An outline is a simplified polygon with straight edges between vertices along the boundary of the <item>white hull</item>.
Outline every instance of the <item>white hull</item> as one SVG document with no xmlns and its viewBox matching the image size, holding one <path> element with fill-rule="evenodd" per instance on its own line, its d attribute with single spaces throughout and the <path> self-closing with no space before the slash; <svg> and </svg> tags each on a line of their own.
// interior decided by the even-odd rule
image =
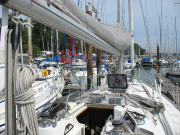
<svg viewBox="0 0 180 135">
<path fill-rule="evenodd" d="M 57 98 L 58 93 L 62 92 L 62 91 L 64 87 L 64 77 L 58 76 L 55 72 L 54 77 L 58 79 L 57 80 L 53 82 L 52 75 L 48 75 L 50 76 L 50 78 L 45 80 L 46 81 L 35 81 L 32 86 L 32 88 L 34 91 L 35 104 L 36 112 L 38 112 L 42 111 L 43 108 L 47 105 L 54 102 Z M 0 132 L 3 132 L 5 129 L 5 95 L 3 95 L 0 99 Z M 55 71 L 54 69 L 53 73 Z M 54 87 L 54 91 L 53 89 Z M 41 72 L 40 73 L 41 75 Z"/>
<path fill-rule="evenodd" d="M 124 67 L 127 68 L 131 68 L 131 63 L 128 63 L 127 60 L 124 64 Z M 133 67 L 136 67 L 136 63 L 133 63 Z"/>
<path fill-rule="evenodd" d="M 73 61 L 72 64 L 72 68 L 86 68 L 87 63 L 85 62 L 81 59 L 77 59 Z"/>
<path fill-rule="evenodd" d="M 153 62 L 143 62 L 142 64 L 143 66 L 152 67 L 153 66 Z"/>
<path fill-rule="evenodd" d="M 72 65 L 72 68 L 86 68 L 86 65 Z"/>
<path fill-rule="evenodd" d="M 168 66 L 168 61 L 162 60 L 163 61 L 159 61 L 160 66 Z"/>
</svg>

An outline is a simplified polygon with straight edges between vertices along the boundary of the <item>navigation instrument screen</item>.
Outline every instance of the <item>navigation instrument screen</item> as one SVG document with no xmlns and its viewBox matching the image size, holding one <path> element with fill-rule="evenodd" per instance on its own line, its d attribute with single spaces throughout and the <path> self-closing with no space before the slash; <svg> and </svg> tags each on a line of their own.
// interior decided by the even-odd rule
<svg viewBox="0 0 180 135">
<path fill-rule="evenodd" d="M 126 89 L 127 87 L 127 76 L 124 74 L 108 74 L 107 76 L 108 80 L 108 84 L 109 88 L 117 88 Z"/>
</svg>

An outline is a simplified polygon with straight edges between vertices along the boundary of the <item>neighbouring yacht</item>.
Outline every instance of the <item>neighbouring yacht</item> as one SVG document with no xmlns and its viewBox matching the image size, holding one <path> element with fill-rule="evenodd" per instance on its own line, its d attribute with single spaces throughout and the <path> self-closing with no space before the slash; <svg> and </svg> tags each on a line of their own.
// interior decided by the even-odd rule
<svg viewBox="0 0 180 135">
<path fill-rule="evenodd" d="M 34 91 L 34 95 L 36 112 L 38 112 L 42 110 L 43 107 L 47 105 L 56 100 L 56 99 L 61 97 L 61 94 L 60 94 L 63 90 L 65 82 L 64 81 L 64 73 L 58 69 L 57 69 L 53 67 L 49 67 L 46 69 L 42 69 L 44 70 L 39 69 L 39 73 L 38 77 L 34 83 L 32 84 L 32 88 Z M 0 101 L 0 132 L 3 132 L 5 129 L 5 95 L 4 91 L 2 91 L 0 92 L 4 94 L 1 94 Z"/>
<path fill-rule="evenodd" d="M 168 66 L 168 61 L 163 58 L 161 59 L 159 59 L 159 65 L 162 66 Z"/>
<path fill-rule="evenodd" d="M 131 68 L 132 64 L 131 63 L 131 59 L 129 58 L 124 62 L 124 66 L 126 69 Z M 133 65 L 133 67 L 136 67 L 136 62 L 134 62 Z"/>
<path fill-rule="evenodd" d="M 85 62 L 81 59 L 75 59 L 72 63 L 72 68 L 85 68 L 87 64 L 86 62 Z"/>
<path fill-rule="evenodd" d="M 142 63 L 143 66 L 148 67 L 153 67 L 153 59 L 149 58 L 143 58 Z"/>
<path fill-rule="evenodd" d="M 169 70 L 170 71 L 166 74 L 166 78 L 167 77 L 175 84 L 176 84 L 180 85 L 180 60 L 175 62 L 173 63 L 175 64 L 170 65 Z"/>
</svg>

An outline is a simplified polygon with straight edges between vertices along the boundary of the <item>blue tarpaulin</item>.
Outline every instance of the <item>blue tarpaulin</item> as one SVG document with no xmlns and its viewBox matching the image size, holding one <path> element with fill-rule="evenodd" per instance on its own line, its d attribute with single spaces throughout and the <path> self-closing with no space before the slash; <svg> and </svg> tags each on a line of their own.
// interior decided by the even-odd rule
<svg viewBox="0 0 180 135">
<path fill-rule="evenodd" d="M 105 59 L 105 56 L 101 56 L 101 59 Z"/>
<path fill-rule="evenodd" d="M 73 47 L 71 59 L 70 72 L 72 68 L 72 62 L 74 50 L 75 41 L 75 37 L 74 36 L 73 43 Z"/>
<path fill-rule="evenodd" d="M 57 63 L 60 62 L 59 55 L 58 53 L 55 57 L 44 59 L 41 61 L 56 61 Z"/>
<path fill-rule="evenodd" d="M 83 55 L 79 56 L 74 56 L 74 58 L 76 58 L 83 59 Z"/>
<path fill-rule="evenodd" d="M 96 58 L 94 55 L 93 60 L 97 60 L 97 56 Z M 101 59 L 105 59 L 105 56 L 101 56 Z"/>
<path fill-rule="evenodd" d="M 128 59 L 128 63 L 131 63 L 131 59 Z"/>
<path fill-rule="evenodd" d="M 150 61 L 150 58 L 143 58 L 143 60 L 144 62 L 149 61 Z"/>
</svg>

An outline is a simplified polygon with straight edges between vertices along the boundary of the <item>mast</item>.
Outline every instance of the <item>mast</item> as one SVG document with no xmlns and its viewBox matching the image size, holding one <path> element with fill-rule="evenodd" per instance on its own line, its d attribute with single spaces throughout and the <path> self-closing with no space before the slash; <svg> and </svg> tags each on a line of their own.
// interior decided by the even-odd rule
<svg viewBox="0 0 180 135">
<path fill-rule="evenodd" d="M 140 44 L 139 46 L 139 60 L 140 58 Z"/>
<path fill-rule="evenodd" d="M 32 61 L 32 29 L 29 25 L 28 28 L 28 49 L 29 61 L 29 65 Z M 32 21 L 30 17 L 28 17 L 27 20 L 30 25 Z"/>
<path fill-rule="evenodd" d="M 57 55 L 59 53 L 58 48 L 58 41 L 59 43 L 58 36 L 58 30 L 56 28 L 56 36 L 57 48 Z"/>
<path fill-rule="evenodd" d="M 54 54 L 54 45 L 53 45 L 53 31 L 54 31 L 53 28 L 51 28 L 51 52 L 52 54 L 51 55 L 53 55 Z M 52 56 L 51 56 L 52 57 Z"/>
<path fill-rule="evenodd" d="M 162 0 L 161 1 L 161 23 L 160 36 L 160 49 L 161 57 L 159 58 L 162 58 Z"/>
<path fill-rule="evenodd" d="M 123 26 L 122 12 L 123 8 L 123 4 L 122 0 L 117 0 L 117 8 L 118 6 L 117 13 L 117 23 L 119 23 Z"/>
<path fill-rule="evenodd" d="M 159 67 L 159 45 L 157 43 L 157 63 Z"/>
<path fill-rule="evenodd" d="M 159 46 L 158 42 L 157 29 L 157 24 L 156 27 L 156 32 L 157 44 L 157 64 L 159 67 Z"/>
<path fill-rule="evenodd" d="M 164 53 L 164 57 L 166 54 L 166 28 L 165 30 L 165 44 Z"/>
<path fill-rule="evenodd" d="M 7 135 L 11 135 L 15 133 L 14 131 L 15 131 L 13 127 L 14 127 L 13 110 L 13 100 L 12 102 L 13 96 L 12 79 L 12 64 L 7 60 L 11 58 L 12 60 L 12 56 L 11 52 L 10 54 L 6 53 L 8 52 L 8 47 L 9 46 L 5 45 L 7 41 L 5 41 L 5 34 L 7 30 L 8 26 L 8 15 L 9 9 L 7 7 L 3 6 L 2 7 L 2 20 L 1 37 L 1 43 L 0 48 L 1 46 L 2 51 L 7 51 L 3 54 L 5 58 L 4 60 L 5 66 L 5 98 L 5 124 L 6 122 L 5 131 L 6 131 L 5 134 Z"/>
<path fill-rule="evenodd" d="M 102 59 L 101 60 L 102 52 L 100 49 L 97 49 L 97 86 L 101 85 L 101 79 L 100 74 Z M 97 13 L 97 20 L 100 21 L 101 20 L 101 16 Z"/>
<path fill-rule="evenodd" d="M 117 23 L 119 23 L 123 26 L 122 12 L 122 8 L 123 4 L 122 0 L 117 0 L 117 8 L 118 6 L 117 15 Z M 122 73 L 123 71 L 123 52 L 121 52 L 121 56 L 119 56 L 119 63 L 118 61 L 119 65 L 118 64 L 119 67 L 119 73 Z"/>
<path fill-rule="evenodd" d="M 57 52 L 56 56 L 58 54 L 59 56 L 58 43 L 59 42 L 58 35 L 58 29 L 56 29 L 56 40 L 57 48 Z M 57 67 L 59 67 L 59 63 L 58 65 L 59 62 L 57 62 Z M 59 59 L 60 61 L 60 58 Z"/>
<path fill-rule="evenodd" d="M 178 51 L 177 46 L 177 35 L 176 22 L 176 16 L 175 18 L 175 26 L 176 38 L 176 57 L 178 57 L 178 56 L 177 49 Z"/>
<path fill-rule="evenodd" d="M 93 54 L 92 56 L 93 50 L 93 46 L 89 44 L 87 44 L 87 89 L 90 89 L 91 85 L 93 82 L 92 83 L 93 79 Z M 90 15 L 91 17 L 92 15 L 92 6 L 90 5 L 86 5 L 86 13 Z"/>
<path fill-rule="evenodd" d="M 168 23 L 167 25 L 167 36 L 168 40 L 167 47 L 169 49 L 167 49 L 170 54 L 169 42 L 169 34 Z"/>
<path fill-rule="evenodd" d="M 44 38 L 42 34 L 42 43 L 43 45 L 42 50 L 45 51 L 44 46 Z"/>
<path fill-rule="evenodd" d="M 133 11 L 132 4 L 132 0 L 130 0 L 128 1 L 129 5 L 129 29 L 131 36 L 131 69 L 134 69 L 133 65 L 134 63 L 134 35 L 133 20 Z"/>
</svg>

